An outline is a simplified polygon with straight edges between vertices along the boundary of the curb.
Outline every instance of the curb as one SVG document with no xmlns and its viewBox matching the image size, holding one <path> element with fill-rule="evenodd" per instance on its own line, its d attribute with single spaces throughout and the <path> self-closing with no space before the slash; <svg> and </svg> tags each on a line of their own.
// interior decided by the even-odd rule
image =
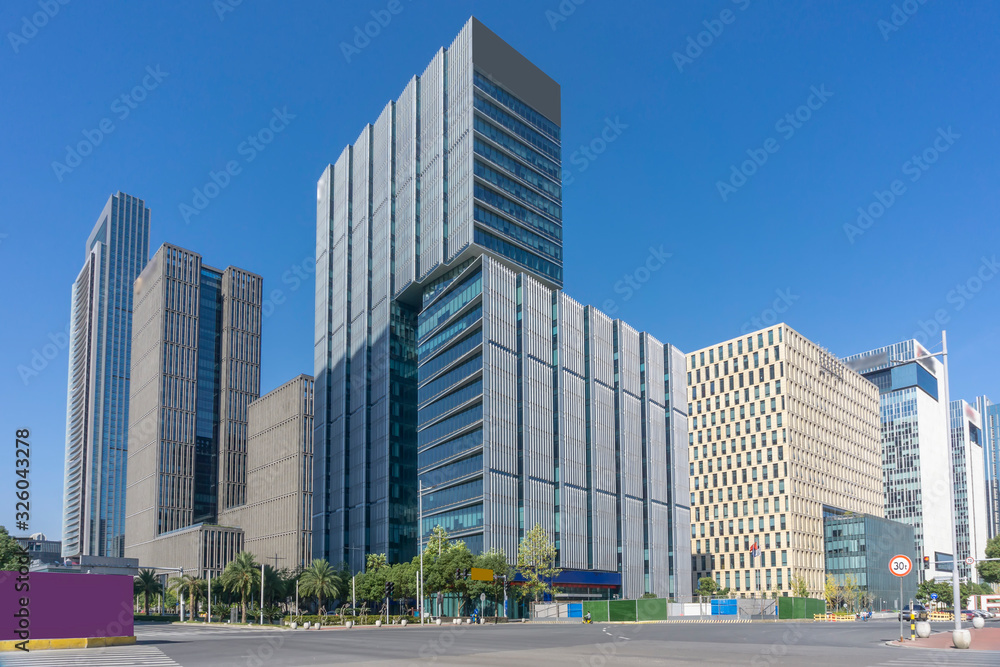
<svg viewBox="0 0 1000 667">
<path fill-rule="evenodd" d="M 126 637 L 104 637 L 82 638 L 34 639 L 27 640 L 27 650 L 42 650 L 76 648 L 96 648 L 125 645 L 136 644 L 136 636 Z M 0 652 L 20 650 L 15 646 L 21 642 L 13 640 L 0 641 Z"/>
</svg>

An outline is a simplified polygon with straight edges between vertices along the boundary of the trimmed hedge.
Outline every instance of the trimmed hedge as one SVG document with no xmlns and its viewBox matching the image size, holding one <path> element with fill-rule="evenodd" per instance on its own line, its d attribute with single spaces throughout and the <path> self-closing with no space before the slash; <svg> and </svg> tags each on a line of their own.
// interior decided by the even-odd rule
<svg viewBox="0 0 1000 667">
<path fill-rule="evenodd" d="M 354 621 L 359 625 L 374 625 L 375 621 L 380 619 L 385 623 L 385 615 L 371 615 L 373 614 L 353 616 L 347 614 L 342 618 L 339 614 L 322 616 L 316 615 L 309 615 L 293 616 L 287 615 L 283 617 L 282 623 L 298 622 L 300 626 L 305 622 L 314 623 L 320 623 L 324 625 L 342 625 L 342 621 Z M 398 623 L 403 618 L 407 619 L 408 623 L 419 622 L 418 618 L 411 616 L 390 615 L 389 620 L 389 624 Z"/>
</svg>

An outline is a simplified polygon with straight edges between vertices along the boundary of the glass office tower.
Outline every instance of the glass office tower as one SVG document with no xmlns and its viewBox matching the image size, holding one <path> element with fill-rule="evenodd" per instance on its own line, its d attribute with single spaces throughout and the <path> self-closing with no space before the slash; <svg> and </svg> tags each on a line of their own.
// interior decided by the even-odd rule
<svg viewBox="0 0 1000 667">
<path fill-rule="evenodd" d="M 951 519 L 949 504 L 948 417 L 940 398 L 944 367 L 917 341 L 912 339 L 847 357 L 845 362 L 879 387 L 882 458 L 886 518 L 913 525 L 915 544 L 909 554 L 915 563 L 923 563 L 923 555 L 929 558 L 929 567 L 921 573 L 922 580 L 950 577 L 952 554 Z"/>
<path fill-rule="evenodd" d="M 448 49 L 440 49 L 422 75 L 411 79 L 402 91 L 321 176 L 318 187 L 314 555 L 362 569 L 365 553 L 386 553 L 391 563 L 413 557 L 420 539 L 435 525 L 441 525 L 476 551 L 500 547 L 513 559 L 522 532 L 541 522 L 559 544 L 563 567 L 621 572 L 623 558 L 630 563 L 629 591 L 651 587 L 667 593 L 668 531 L 678 528 L 670 498 L 669 409 L 665 398 L 650 397 L 657 405 L 648 434 L 652 483 L 641 479 L 623 491 L 614 456 L 601 462 L 602 488 L 612 500 L 596 500 L 584 445 L 575 453 L 579 479 L 560 478 L 560 421 L 570 418 L 558 394 L 572 390 L 560 363 L 562 263 L 560 86 L 474 18 L 470 20 Z M 629 437 L 620 438 L 636 462 L 642 457 L 641 394 L 638 384 L 628 390 Z M 574 443 L 583 443 L 586 370 L 582 361 L 576 371 Z M 601 341 L 602 363 L 614 364 L 612 322 L 607 317 L 606 335 Z M 627 556 L 621 557 L 620 518 L 626 509 L 631 520 Z M 640 372 L 639 333 L 627 336 L 636 379 Z M 667 346 L 650 341 L 648 353 L 663 369 Z M 418 536 L 417 517 L 418 467 L 426 518 Z M 587 552 L 594 522 L 603 532 L 596 556 Z M 615 443 L 620 432 L 613 411 L 601 416 Z M 583 306 L 578 307 L 574 342 L 583 345 Z M 562 503 L 572 503 L 575 512 L 560 520 Z M 611 373 L 604 380 L 612 396 L 616 382 Z M 565 529 L 575 535 L 563 545 Z M 646 558 L 644 545 L 656 552 Z"/>
<path fill-rule="evenodd" d="M 110 197 L 87 241 L 85 263 L 73 285 L 70 325 L 62 555 L 67 557 L 81 555 L 121 557 L 124 552 L 125 497 L 133 284 L 148 259 L 150 211 L 141 199 L 119 192 Z"/>
<path fill-rule="evenodd" d="M 131 414 L 129 432 L 126 556 L 140 560 L 140 566 L 184 567 L 186 572 L 199 574 L 208 569 L 218 571 L 241 547 L 242 534 L 237 524 L 226 516 L 226 511 L 246 504 L 248 407 L 260 394 L 260 364 L 262 277 L 233 266 L 220 271 L 203 263 L 200 254 L 164 243 L 135 281 Z"/>
</svg>

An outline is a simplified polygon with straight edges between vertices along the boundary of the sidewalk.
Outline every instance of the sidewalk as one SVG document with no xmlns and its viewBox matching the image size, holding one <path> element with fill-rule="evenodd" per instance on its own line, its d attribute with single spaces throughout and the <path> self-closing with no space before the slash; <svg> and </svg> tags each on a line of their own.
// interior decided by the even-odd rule
<svg viewBox="0 0 1000 667">
<path fill-rule="evenodd" d="M 1000 626 L 988 626 L 978 630 L 970 627 L 965 628 L 971 632 L 971 646 L 969 650 L 976 651 L 1000 651 Z M 924 639 L 918 638 L 913 641 L 906 640 L 901 645 L 906 648 L 919 648 L 950 649 L 954 648 L 951 631 L 947 631 L 933 634 L 929 637 Z M 900 645 L 898 641 L 893 644 Z"/>
</svg>

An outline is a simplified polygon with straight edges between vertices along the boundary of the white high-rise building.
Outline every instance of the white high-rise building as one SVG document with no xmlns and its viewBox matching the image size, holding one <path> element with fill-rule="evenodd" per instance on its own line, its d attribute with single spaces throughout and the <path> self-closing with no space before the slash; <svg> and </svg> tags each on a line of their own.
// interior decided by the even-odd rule
<svg viewBox="0 0 1000 667">
<path fill-rule="evenodd" d="M 847 357 L 844 361 L 878 386 L 880 394 L 881 446 L 886 518 L 913 525 L 916 542 L 911 556 L 916 566 L 923 568 L 923 557 L 928 556 L 928 566 L 922 574 L 923 579 L 947 578 L 951 573 L 952 548 L 949 479 L 948 415 L 943 404 L 943 365 L 917 341 L 912 339 Z"/>
<path fill-rule="evenodd" d="M 985 463 L 983 447 L 983 416 L 971 405 L 963 400 L 951 401 L 951 425 L 959 567 L 960 576 L 969 577 L 973 582 L 979 579 L 976 568 L 965 563 L 964 559 L 971 556 L 976 559 L 984 559 L 988 531 Z"/>
</svg>

